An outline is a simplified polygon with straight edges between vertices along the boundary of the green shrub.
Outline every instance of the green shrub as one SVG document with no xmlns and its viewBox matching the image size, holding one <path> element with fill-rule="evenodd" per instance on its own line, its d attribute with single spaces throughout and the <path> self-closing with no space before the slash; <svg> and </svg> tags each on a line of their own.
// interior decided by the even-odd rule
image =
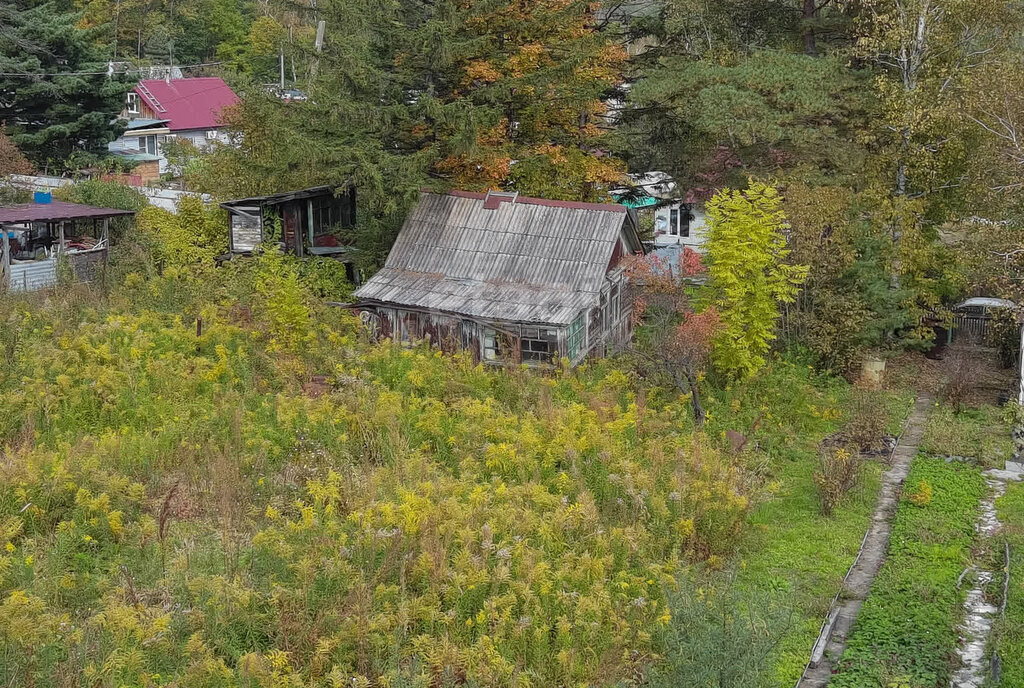
<svg viewBox="0 0 1024 688">
<path fill-rule="evenodd" d="M 890 412 L 882 401 L 881 396 L 877 391 L 857 387 L 853 390 L 850 400 L 850 414 L 843 431 L 847 439 L 860 451 L 872 451 L 880 449 L 883 445 L 882 441 L 886 433 Z"/>
<path fill-rule="evenodd" d="M 862 462 L 860 454 L 856 447 L 822 447 L 819 451 L 819 466 L 814 475 L 814 480 L 817 487 L 821 511 L 823 515 L 830 516 L 843 498 L 859 484 L 862 467 Z"/>
</svg>

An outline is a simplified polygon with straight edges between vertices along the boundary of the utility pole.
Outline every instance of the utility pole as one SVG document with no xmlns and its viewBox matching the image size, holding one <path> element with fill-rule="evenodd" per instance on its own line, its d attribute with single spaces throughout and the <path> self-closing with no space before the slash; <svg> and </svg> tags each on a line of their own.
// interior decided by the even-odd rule
<svg viewBox="0 0 1024 688">
<path fill-rule="evenodd" d="M 316 78 L 319 68 L 320 53 L 322 52 L 326 22 L 324 20 L 320 20 L 317 25 L 316 37 L 314 46 L 316 55 L 310 67 L 310 74 L 311 78 Z"/>
</svg>

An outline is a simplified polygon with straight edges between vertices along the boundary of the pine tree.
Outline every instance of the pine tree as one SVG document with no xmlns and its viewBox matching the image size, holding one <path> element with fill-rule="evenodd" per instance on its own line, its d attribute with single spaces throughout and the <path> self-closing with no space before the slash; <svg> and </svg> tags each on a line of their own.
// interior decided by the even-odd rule
<svg viewBox="0 0 1024 688">
<path fill-rule="evenodd" d="M 81 30 L 76 24 L 79 18 L 77 13 L 64 11 L 54 3 L 30 6 L 26 3 L 5 8 L 4 30 L 0 32 L 0 121 L 6 121 L 9 136 L 37 167 L 61 170 L 92 162 L 106 151 L 106 144 L 120 134 L 115 118 L 122 108 L 124 95 L 131 85 L 121 77 L 107 77 L 107 64 L 97 47 L 99 29 Z"/>
</svg>

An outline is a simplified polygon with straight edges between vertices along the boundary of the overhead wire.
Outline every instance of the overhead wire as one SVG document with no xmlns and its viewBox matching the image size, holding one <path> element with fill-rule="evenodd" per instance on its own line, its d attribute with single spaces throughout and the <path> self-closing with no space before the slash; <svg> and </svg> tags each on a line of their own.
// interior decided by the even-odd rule
<svg viewBox="0 0 1024 688">
<path fill-rule="evenodd" d="M 149 68 L 143 67 L 131 68 L 122 71 L 113 71 L 109 69 L 101 71 L 57 72 L 0 72 L 0 76 L 9 77 L 21 77 L 38 78 L 72 76 L 102 76 L 118 74 L 127 74 L 135 72 L 141 73 L 148 71 Z M 173 69 L 177 69 L 181 70 L 201 67 L 222 65 L 224 62 L 211 62 L 189 65 L 173 65 Z"/>
</svg>

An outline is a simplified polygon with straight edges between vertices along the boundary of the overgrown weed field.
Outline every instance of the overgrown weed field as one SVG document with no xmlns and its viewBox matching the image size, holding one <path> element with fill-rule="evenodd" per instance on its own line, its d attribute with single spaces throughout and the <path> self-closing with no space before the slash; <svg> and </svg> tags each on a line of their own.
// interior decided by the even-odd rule
<svg viewBox="0 0 1024 688">
<path fill-rule="evenodd" d="M 849 387 L 783 359 L 745 386 L 708 390 L 709 423 L 703 432 L 694 432 L 686 397 L 643 381 L 611 359 L 543 376 L 523 369 L 487 370 L 464 356 L 366 341 L 352 315 L 316 305 L 308 281 L 292 261 L 268 255 L 214 269 L 123 270 L 108 277 L 109 289 L 78 287 L 0 301 L 0 447 L 0 685 L 180 686 L 513 686 L 606 685 L 639 680 L 677 649 L 671 641 L 680 581 L 732 579 L 741 596 L 777 591 L 794 600 L 795 632 L 765 659 L 788 681 L 855 552 L 870 512 L 877 472 L 830 520 L 818 515 L 812 477 L 817 443 L 842 423 Z M 749 431 L 760 416 L 750 449 L 736 457 L 726 451 L 725 430 Z"/>
</svg>

